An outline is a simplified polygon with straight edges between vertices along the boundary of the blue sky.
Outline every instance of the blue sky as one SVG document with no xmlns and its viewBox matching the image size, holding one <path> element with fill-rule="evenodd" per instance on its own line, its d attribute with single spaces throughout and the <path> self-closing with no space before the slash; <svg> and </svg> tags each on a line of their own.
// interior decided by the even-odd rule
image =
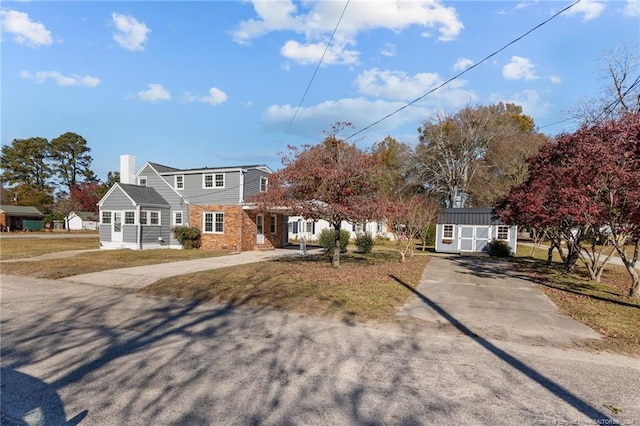
<svg viewBox="0 0 640 426">
<path fill-rule="evenodd" d="M 107 171 L 119 169 L 119 154 L 134 154 L 140 167 L 146 160 L 180 168 L 265 164 L 275 169 L 281 168 L 280 155 L 290 145 L 321 142 L 324 131 L 337 121 L 352 121 L 357 132 L 422 95 L 512 41 L 573 2 L 562 1 L 351 1 L 346 8 L 343 1 L 292 2 L 286 1 L 109 2 L 2 2 L 1 143 L 9 145 L 14 138 L 44 137 L 51 139 L 71 130 L 89 141 L 95 174 L 105 180 Z M 548 135 L 575 129 L 567 117 L 567 110 L 582 100 L 597 96 L 602 87 L 603 56 L 613 49 L 640 41 L 640 0 L 616 1 L 582 1 L 508 48 L 418 102 L 350 139 L 364 149 L 388 135 L 415 145 L 420 124 L 439 112 L 452 113 L 468 105 L 516 102 Z M 332 42 L 293 123 L 293 118 L 343 10 L 343 15 Z"/>
</svg>

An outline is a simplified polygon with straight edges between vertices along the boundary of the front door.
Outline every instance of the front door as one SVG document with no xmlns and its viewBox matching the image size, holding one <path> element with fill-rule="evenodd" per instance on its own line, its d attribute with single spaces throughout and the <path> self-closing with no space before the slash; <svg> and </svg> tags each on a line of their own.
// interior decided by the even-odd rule
<svg viewBox="0 0 640 426">
<path fill-rule="evenodd" d="M 111 238 L 112 242 L 122 242 L 123 239 L 122 234 L 122 212 L 117 212 L 113 212 L 112 229 L 112 236 Z"/>
<path fill-rule="evenodd" d="M 264 244 L 264 215 L 260 214 L 256 216 L 256 221 L 257 237 L 256 242 L 259 246 L 260 245 Z"/>
</svg>

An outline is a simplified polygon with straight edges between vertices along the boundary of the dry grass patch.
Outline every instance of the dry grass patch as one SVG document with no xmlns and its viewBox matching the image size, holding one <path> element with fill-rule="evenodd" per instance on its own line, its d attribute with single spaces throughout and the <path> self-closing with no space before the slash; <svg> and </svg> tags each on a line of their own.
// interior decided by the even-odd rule
<svg viewBox="0 0 640 426">
<path fill-rule="evenodd" d="M 376 252 L 368 255 L 350 253 L 341 258 L 341 268 L 332 268 L 324 256 L 313 256 L 275 259 L 270 261 L 191 274 L 162 280 L 142 290 L 145 294 L 176 297 L 255 306 L 261 306 L 313 315 L 323 315 L 358 321 L 370 320 L 389 321 L 394 319 L 397 309 L 411 297 L 412 293 L 392 278 L 393 275 L 414 288 L 418 285 L 428 259 L 425 255 L 408 258 L 406 263 L 400 263 L 397 253 Z"/>
<path fill-rule="evenodd" d="M 69 276 L 102 271 L 112 269 L 131 267 L 196 259 L 225 255 L 225 253 L 200 250 L 176 250 L 166 249 L 144 250 L 133 250 L 123 249 L 121 250 L 105 250 L 80 254 L 73 257 L 60 259 L 16 262 L 8 262 L 1 264 L 2 272 L 6 274 L 19 275 L 42 278 L 57 279 Z"/>
<path fill-rule="evenodd" d="M 95 237 L 70 237 L 66 238 L 62 237 L 54 238 L 4 238 L 0 237 L 0 260 L 6 260 L 35 257 L 41 255 L 55 252 L 73 250 L 96 249 L 100 248 L 99 241 L 97 234 Z"/>
<path fill-rule="evenodd" d="M 624 267 L 611 264 L 604 272 L 601 283 L 590 281 L 586 269 L 578 263 L 575 272 L 568 273 L 563 270 L 561 263 L 557 262 L 550 266 L 545 266 L 546 250 L 537 251 L 533 257 L 529 257 L 529 249 L 525 248 L 522 252 L 526 256 L 515 259 L 516 264 L 524 271 L 528 273 L 550 299 L 557 305 L 561 312 L 587 325 L 602 335 L 604 339 L 588 344 L 594 349 L 611 351 L 636 356 L 640 356 L 640 300 L 627 296 L 630 286 L 628 274 Z"/>
</svg>

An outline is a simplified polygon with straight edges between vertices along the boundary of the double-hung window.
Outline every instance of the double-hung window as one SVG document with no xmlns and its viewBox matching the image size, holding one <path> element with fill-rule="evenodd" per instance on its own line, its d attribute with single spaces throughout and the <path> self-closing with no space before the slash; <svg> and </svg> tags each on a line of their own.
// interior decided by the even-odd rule
<svg viewBox="0 0 640 426">
<path fill-rule="evenodd" d="M 207 174 L 203 175 L 203 188 L 224 188 L 225 184 L 224 179 L 224 173 L 218 173 L 214 174 Z"/>
<path fill-rule="evenodd" d="M 174 211 L 173 214 L 173 224 L 176 226 L 182 226 L 183 224 L 183 212 L 181 211 Z"/>
<path fill-rule="evenodd" d="M 220 212 L 205 212 L 203 216 L 203 228 L 205 233 L 224 233 L 224 213 Z"/>
<path fill-rule="evenodd" d="M 130 225 L 131 224 L 135 224 L 135 211 L 125 211 L 124 214 L 124 224 Z"/>
<path fill-rule="evenodd" d="M 102 217 L 101 215 L 102 222 L 100 223 L 105 224 L 111 224 L 112 212 L 110 211 L 102 211 Z"/>
<path fill-rule="evenodd" d="M 260 192 L 265 192 L 267 191 L 268 179 L 265 177 L 260 177 Z"/>
<path fill-rule="evenodd" d="M 271 234 L 276 234 L 277 232 L 277 215 L 273 214 L 270 217 L 270 230 Z"/>
<path fill-rule="evenodd" d="M 176 190 L 180 190 L 184 189 L 184 175 L 177 175 L 175 176 L 174 177 L 174 187 Z"/>
<path fill-rule="evenodd" d="M 149 224 L 152 225 L 160 225 L 160 215 L 158 211 L 150 211 L 149 214 Z"/>
</svg>

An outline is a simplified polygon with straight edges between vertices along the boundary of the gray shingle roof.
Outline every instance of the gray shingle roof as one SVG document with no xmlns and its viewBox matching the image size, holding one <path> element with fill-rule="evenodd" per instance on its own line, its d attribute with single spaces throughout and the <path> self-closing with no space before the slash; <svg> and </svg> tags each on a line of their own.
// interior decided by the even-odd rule
<svg viewBox="0 0 640 426">
<path fill-rule="evenodd" d="M 142 205 L 146 205 L 150 204 L 155 205 L 169 205 L 169 203 L 154 189 L 150 187 L 128 184 L 119 183 L 118 184 L 125 193 L 137 204 Z"/>
<path fill-rule="evenodd" d="M 149 162 L 150 165 L 159 173 L 173 172 L 180 171 L 180 169 L 162 165 L 157 163 Z"/>
<path fill-rule="evenodd" d="M 0 206 L 0 210 L 6 214 L 11 216 L 34 217 L 45 217 L 37 208 L 30 206 L 18 206 L 6 205 L 4 206 Z"/>
<path fill-rule="evenodd" d="M 446 209 L 441 209 L 438 211 L 437 224 L 450 224 L 473 225 L 491 225 L 504 224 L 499 220 L 493 220 L 493 208 L 448 208 Z"/>
</svg>

